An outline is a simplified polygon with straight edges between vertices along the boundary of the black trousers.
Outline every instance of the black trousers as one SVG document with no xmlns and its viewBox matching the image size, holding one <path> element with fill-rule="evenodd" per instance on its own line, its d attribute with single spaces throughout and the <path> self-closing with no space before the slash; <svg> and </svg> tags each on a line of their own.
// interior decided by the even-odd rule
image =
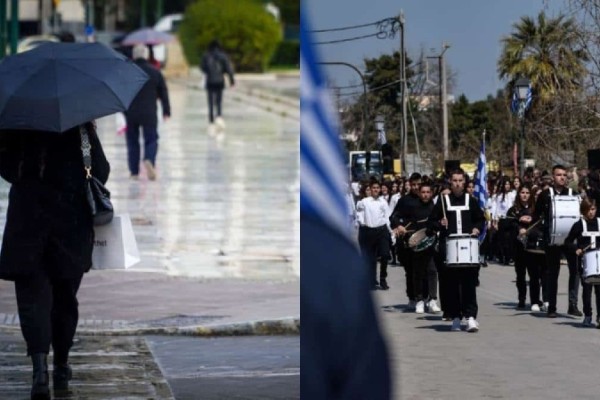
<svg viewBox="0 0 600 400">
<path fill-rule="evenodd" d="M 24 279 L 15 280 L 15 285 L 18 311 L 22 333 L 27 345 L 27 354 L 44 353 L 48 355 L 51 343 L 54 351 L 54 361 L 65 362 L 72 344 L 78 321 L 78 302 L 76 296 L 81 282 L 82 276 L 72 279 L 53 279 L 45 272 L 41 272 Z"/>
<path fill-rule="evenodd" d="M 384 279 L 387 277 L 387 257 L 389 253 L 390 235 L 386 225 L 375 228 L 371 228 L 363 226 L 359 227 L 359 242 L 362 254 L 365 258 L 369 266 L 369 270 L 372 286 L 377 283 L 376 275 L 378 258 L 382 258 L 381 264 L 380 277 Z"/>
<path fill-rule="evenodd" d="M 498 237 L 499 250 L 499 254 L 500 262 L 506 265 L 508 264 L 510 260 L 514 258 L 513 252 L 514 232 L 509 224 L 506 219 L 501 219 L 499 222 L 497 237 Z"/>
<path fill-rule="evenodd" d="M 401 240 L 398 240 L 396 247 L 397 256 L 401 263 L 404 268 L 405 274 L 406 290 L 406 294 L 409 300 L 415 300 L 415 294 L 413 278 L 413 268 L 412 251 L 404 246 Z"/>
<path fill-rule="evenodd" d="M 600 320 L 600 285 L 593 285 L 582 282 L 582 294 L 583 312 L 586 317 L 592 317 L 592 292 L 595 291 L 595 300 L 596 306 L 597 320 Z"/>
<path fill-rule="evenodd" d="M 440 308 L 443 310 L 443 316 L 449 316 L 448 308 L 450 302 L 448 298 L 449 292 L 448 285 L 449 281 L 447 277 L 447 268 L 445 264 L 445 257 L 439 252 L 434 252 L 433 257 L 434 265 L 436 266 L 438 279 Z"/>
<path fill-rule="evenodd" d="M 529 276 L 529 280 L 530 300 L 532 305 L 537 304 L 541 306 L 543 302 L 549 301 L 547 294 L 547 274 L 544 254 L 529 252 L 525 251 L 524 253 L 526 269 Z M 541 297 L 542 301 L 540 301 L 540 291 L 541 293 Z"/>
<path fill-rule="evenodd" d="M 478 280 L 479 268 L 475 267 L 448 267 L 446 271 L 446 277 L 448 281 L 448 305 L 447 310 L 450 318 L 470 317 L 477 318 L 478 308 L 476 293 L 476 289 Z"/>
<path fill-rule="evenodd" d="M 569 306 L 576 306 L 578 301 L 579 282 L 580 278 L 577 263 L 577 257 L 573 254 L 564 250 L 564 246 L 546 246 L 546 263 L 547 285 L 549 308 L 548 312 L 556 312 L 557 291 L 558 283 L 558 279 L 560 271 L 560 260 L 563 253 L 566 257 L 569 270 L 568 295 Z"/>
<path fill-rule="evenodd" d="M 419 301 L 427 299 L 437 299 L 437 288 L 438 284 L 437 269 L 433 260 L 433 252 L 431 248 L 420 252 L 412 252 L 412 275 L 414 292 L 416 301 Z"/>
<path fill-rule="evenodd" d="M 215 118 L 214 113 L 214 108 L 216 108 L 216 113 L 217 117 L 222 116 L 222 100 L 223 88 L 219 87 L 215 88 L 208 87 L 207 90 L 208 101 L 209 111 L 209 123 L 213 123 Z"/>
<path fill-rule="evenodd" d="M 527 263 L 527 255 L 522 245 L 518 244 L 514 246 L 515 250 L 515 263 L 516 283 L 518 298 L 519 303 L 524 303 L 526 298 L 527 292 L 527 283 L 526 279 Z M 535 303 L 532 295 L 530 290 L 531 304 Z M 539 287 L 538 289 L 538 301 L 539 299 Z"/>
</svg>

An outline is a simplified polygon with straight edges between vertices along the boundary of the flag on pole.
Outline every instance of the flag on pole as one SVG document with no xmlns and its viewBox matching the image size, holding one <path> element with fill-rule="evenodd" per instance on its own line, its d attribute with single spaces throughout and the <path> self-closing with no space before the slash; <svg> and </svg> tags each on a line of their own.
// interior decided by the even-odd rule
<svg viewBox="0 0 600 400">
<path fill-rule="evenodd" d="M 525 101 L 521 102 L 518 97 L 517 91 L 514 89 L 511 104 L 511 110 L 513 114 L 517 114 L 521 117 L 523 117 L 525 111 L 530 107 L 532 100 L 532 87 L 529 83 L 527 94 Z"/>
<path fill-rule="evenodd" d="M 487 185 L 486 157 L 485 150 L 485 131 L 484 129 L 483 136 L 479 156 L 474 189 L 474 195 L 476 198 L 481 209 L 485 211 L 488 198 Z M 487 224 L 484 224 L 484 227 L 478 239 L 482 242 L 485 237 L 487 229 Z"/>
<path fill-rule="evenodd" d="M 316 217 L 349 236 L 351 231 L 348 222 L 349 211 L 345 195 L 348 185 L 348 174 L 346 170 L 341 147 L 337 119 L 325 81 L 322 77 L 316 54 L 312 48 L 307 30 L 301 32 L 301 58 L 301 94 L 300 103 L 301 107 L 300 164 L 300 207 L 302 213 Z"/>
<path fill-rule="evenodd" d="M 301 378 L 301 391 L 303 398 L 324 399 L 368 398 L 375 400 L 389 400 L 391 395 L 391 380 L 386 346 L 377 321 L 376 310 L 371 297 L 368 268 L 351 238 L 351 229 L 347 221 L 348 210 L 345 196 L 348 186 L 348 177 L 338 135 L 337 118 L 319 68 L 317 57 L 312 47 L 306 19 L 304 14 L 301 18 L 301 70 L 300 203 L 301 280 L 300 289 L 301 349 L 302 353 Z"/>
</svg>

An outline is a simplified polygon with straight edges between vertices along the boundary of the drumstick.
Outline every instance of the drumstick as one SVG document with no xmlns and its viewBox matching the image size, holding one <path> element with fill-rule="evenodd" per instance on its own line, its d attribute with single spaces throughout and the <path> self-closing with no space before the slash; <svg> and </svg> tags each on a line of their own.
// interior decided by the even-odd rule
<svg viewBox="0 0 600 400">
<path fill-rule="evenodd" d="M 443 216 L 444 219 L 448 219 L 446 217 L 446 214 L 444 202 L 444 198 L 442 195 L 440 198 L 442 204 Z"/>
<path fill-rule="evenodd" d="M 540 222 L 541 222 L 541 219 L 539 219 L 539 220 L 526 229 L 526 233 L 530 231 L 528 230 L 530 230 L 536 225 Z"/>
</svg>

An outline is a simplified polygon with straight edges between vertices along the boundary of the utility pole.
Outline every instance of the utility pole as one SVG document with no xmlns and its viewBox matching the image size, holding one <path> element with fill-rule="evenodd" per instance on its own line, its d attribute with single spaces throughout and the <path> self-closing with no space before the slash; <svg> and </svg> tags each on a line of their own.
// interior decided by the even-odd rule
<svg viewBox="0 0 600 400">
<path fill-rule="evenodd" d="M 442 44 L 442 52 L 439 59 L 440 65 L 440 73 L 441 79 L 440 83 L 441 89 L 440 91 L 441 95 L 441 104 L 442 116 L 441 121 L 443 134 L 444 158 L 445 160 L 449 159 L 448 134 L 448 122 L 447 99 L 447 89 L 446 68 L 444 54 L 446 50 L 451 46 L 444 41 Z"/>
<path fill-rule="evenodd" d="M 6 0 L 0 0 L 0 60 L 6 56 L 6 50 L 7 38 L 6 34 L 7 8 L 7 4 Z"/>
<path fill-rule="evenodd" d="M 400 76 L 401 92 L 402 112 L 401 135 L 401 165 L 402 173 L 405 174 L 406 172 L 407 144 L 407 95 L 406 68 L 405 45 L 405 21 L 403 11 L 401 11 L 398 17 L 400 25 Z"/>
<path fill-rule="evenodd" d="M 140 15 L 140 27 L 142 28 L 146 27 L 147 23 L 147 0 L 141 0 Z"/>
<path fill-rule="evenodd" d="M 17 44 L 19 37 L 19 4 L 18 0 L 11 0 L 11 13 L 10 36 L 10 42 L 11 54 L 17 54 Z"/>
<path fill-rule="evenodd" d="M 439 60 L 439 98 L 441 114 L 440 115 L 440 123 L 443 139 L 443 150 L 444 160 L 449 159 L 448 134 L 447 98 L 446 74 L 446 70 L 444 54 L 449 47 L 451 46 L 447 43 L 443 41 L 441 54 L 437 56 L 426 57 L 430 59 L 434 58 Z"/>
</svg>

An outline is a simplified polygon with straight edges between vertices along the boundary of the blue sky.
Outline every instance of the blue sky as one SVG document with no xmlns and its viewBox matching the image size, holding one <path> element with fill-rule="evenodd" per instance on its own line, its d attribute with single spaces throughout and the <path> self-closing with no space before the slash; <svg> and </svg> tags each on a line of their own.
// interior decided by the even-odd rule
<svg viewBox="0 0 600 400">
<path fill-rule="evenodd" d="M 334 28 L 364 24 L 395 16 L 403 10 L 405 18 L 405 42 L 409 55 L 415 61 L 423 47 L 427 56 L 439 55 L 444 40 L 452 46 L 445 53 L 447 64 L 456 76 L 456 87 L 452 93 L 457 97 L 463 92 L 470 101 L 482 100 L 489 94 L 493 94 L 504 85 L 497 77 L 496 65 L 501 49 L 500 39 L 510 34 L 513 25 L 524 15 L 535 16 L 544 8 L 550 16 L 555 16 L 563 1 L 523 0 L 422 0 L 402 1 L 380 0 L 302 0 L 303 17 L 308 16 L 313 30 Z M 364 57 L 373 58 L 399 49 L 400 43 L 397 35 L 395 39 L 382 39 L 370 38 L 345 43 L 318 46 L 322 61 L 339 61 L 353 64 L 362 70 Z M 349 68 L 327 66 L 324 70 L 334 86 L 345 86 L 360 83 L 358 75 Z M 373 28 L 336 33 L 322 33 L 314 35 L 314 41 L 326 41 L 374 33 Z"/>
</svg>

